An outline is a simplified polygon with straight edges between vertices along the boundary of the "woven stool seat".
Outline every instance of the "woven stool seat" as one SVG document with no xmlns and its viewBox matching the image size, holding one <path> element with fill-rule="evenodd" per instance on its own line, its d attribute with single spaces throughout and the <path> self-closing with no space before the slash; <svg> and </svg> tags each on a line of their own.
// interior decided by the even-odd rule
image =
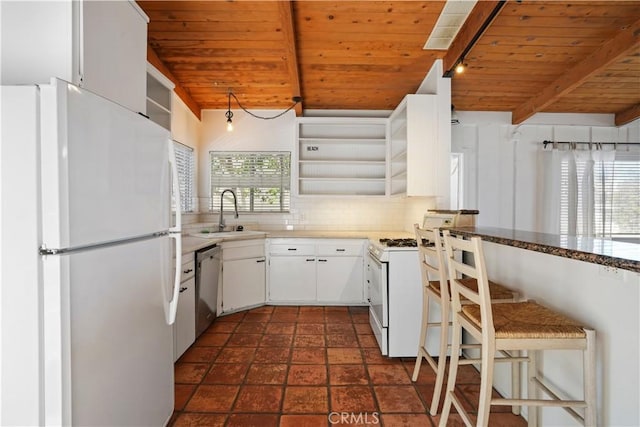
<svg viewBox="0 0 640 427">
<path fill-rule="evenodd" d="M 493 319 L 496 339 L 505 338 L 547 339 L 562 338 L 572 338 L 585 339 L 586 335 L 584 328 L 578 323 L 571 319 L 536 303 L 528 301 L 519 303 L 505 304 L 492 304 Z M 481 325 L 480 305 L 473 304 L 462 306 L 462 312 L 479 327 L 483 326 Z"/>
</svg>

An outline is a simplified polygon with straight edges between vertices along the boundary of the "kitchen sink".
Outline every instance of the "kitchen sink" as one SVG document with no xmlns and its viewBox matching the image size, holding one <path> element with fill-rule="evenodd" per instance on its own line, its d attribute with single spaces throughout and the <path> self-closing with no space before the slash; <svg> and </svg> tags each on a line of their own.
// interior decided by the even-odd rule
<svg viewBox="0 0 640 427">
<path fill-rule="evenodd" d="M 255 236 L 264 235 L 264 232 L 247 230 L 241 231 L 225 231 L 217 232 L 219 231 L 206 232 L 190 233 L 189 235 L 194 237 L 210 239 L 217 239 L 227 237 Z"/>
</svg>

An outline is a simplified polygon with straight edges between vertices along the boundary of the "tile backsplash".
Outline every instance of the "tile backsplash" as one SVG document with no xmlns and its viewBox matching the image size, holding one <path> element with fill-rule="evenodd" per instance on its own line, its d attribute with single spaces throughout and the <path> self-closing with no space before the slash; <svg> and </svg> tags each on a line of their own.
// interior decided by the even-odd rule
<svg viewBox="0 0 640 427">
<path fill-rule="evenodd" d="M 289 213 L 269 213 L 253 214 L 241 213 L 238 219 L 233 218 L 233 214 L 229 212 L 225 213 L 225 220 L 227 225 L 243 225 L 248 228 L 258 228 L 264 230 L 281 230 L 285 229 L 300 230 L 346 230 L 359 231 L 372 230 L 383 231 L 412 230 L 412 225 L 416 222 L 421 222 L 423 214 L 428 210 L 437 207 L 435 198 L 423 197 L 371 198 L 367 197 L 359 198 L 347 197 L 341 198 L 335 197 L 331 198 L 317 197 L 299 198 L 292 198 L 292 205 Z M 183 221 L 184 225 L 199 223 L 217 224 L 218 218 L 218 213 L 200 213 L 186 216 L 187 221 Z M 200 199 L 200 206 L 208 206 L 208 199 Z"/>
</svg>

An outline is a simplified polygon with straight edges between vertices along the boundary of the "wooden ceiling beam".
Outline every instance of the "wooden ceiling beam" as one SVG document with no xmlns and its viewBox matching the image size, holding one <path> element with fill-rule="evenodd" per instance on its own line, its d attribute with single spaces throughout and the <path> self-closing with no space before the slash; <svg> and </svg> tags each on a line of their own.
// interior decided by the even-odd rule
<svg viewBox="0 0 640 427">
<path fill-rule="evenodd" d="M 443 70 L 446 72 L 455 66 L 469 45 L 477 38 L 476 35 L 480 36 L 479 32 L 497 7 L 505 2 L 499 1 L 478 1 L 460 30 L 451 44 L 443 60 Z"/>
<path fill-rule="evenodd" d="M 174 91 L 187 106 L 195 115 L 201 121 L 201 108 L 199 104 L 193 100 L 191 96 L 181 84 L 158 56 L 151 46 L 147 45 L 147 61 L 150 63 L 170 80 L 175 84 Z"/>
<path fill-rule="evenodd" d="M 296 40 L 292 6 L 292 1 L 278 1 L 278 7 L 283 36 L 285 42 L 286 62 L 290 80 L 291 94 L 292 98 L 301 96 L 300 81 L 296 45 L 295 40 Z M 302 102 L 298 102 L 294 109 L 296 116 L 302 116 Z"/>
<path fill-rule="evenodd" d="M 640 103 L 634 105 L 631 107 L 615 114 L 615 122 L 616 126 L 621 126 L 631 122 L 636 119 L 640 118 Z"/>
<path fill-rule="evenodd" d="M 640 41 L 640 19 L 627 27 L 622 29 L 611 39 L 583 60 L 570 68 L 566 72 L 545 88 L 536 96 L 528 100 L 515 108 L 512 114 L 512 123 L 517 124 L 521 123 L 538 112 L 542 111 L 548 106 L 559 100 L 563 96 L 567 94 L 626 54 L 637 48 Z"/>
</svg>

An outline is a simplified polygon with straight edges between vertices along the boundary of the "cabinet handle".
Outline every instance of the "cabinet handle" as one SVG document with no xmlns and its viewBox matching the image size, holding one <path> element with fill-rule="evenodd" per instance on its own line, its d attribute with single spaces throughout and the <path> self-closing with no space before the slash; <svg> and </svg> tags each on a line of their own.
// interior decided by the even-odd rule
<svg viewBox="0 0 640 427">
<path fill-rule="evenodd" d="M 346 250 L 347 249 L 342 249 L 340 248 L 335 250 L 338 252 L 345 252 Z"/>
<path fill-rule="evenodd" d="M 315 261 L 315 259 L 306 259 L 307 262 Z"/>
<path fill-rule="evenodd" d="M 262 260 L 257 260 L 256 262 L 258 263 L 262 263 L 267 261 L 264 259 L 260 259 Z"/>
<path fill-rule="evenodd" d="M 288 248 L 288 251 L 297 251 L 297 248 Z"/>
<path fill-rule="evenodd" d="M 193 269 L 186 269 L 188 270 L 183 270 L 183 273 L 186 274 L 187 274 L 193 271 Z"/>
<path fill-rule="evenodd" d="M 327 259 L 320 259 L 317 261 L 322 262 L 327 262 Z"/>
<path fill-rule="evenodd" d="M 189 288 L 185 287 L 181 287 L 179 291 L 181 293 L 187 290 Z"/>
</svg>

